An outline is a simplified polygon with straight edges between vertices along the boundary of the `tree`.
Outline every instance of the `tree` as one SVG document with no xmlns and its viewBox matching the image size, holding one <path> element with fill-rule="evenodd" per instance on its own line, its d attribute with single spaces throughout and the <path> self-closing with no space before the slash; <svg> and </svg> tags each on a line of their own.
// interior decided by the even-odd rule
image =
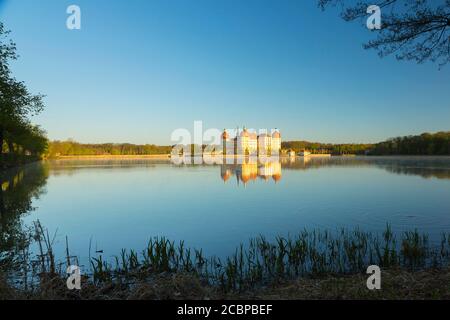
<svg viewBox="0 0 450 320">
<path fill-rule="evenodd" d="M 415 136 L 409 136 L 393 138 L 375 145 L 371 150 L 371 154 L 380 155 L 450 155 L 450 132 L 438 132 L 433 134 L 425 133 Z"/>
<path fill-rule="evenodd" d="M 3 146 L 5 141 L 5 137 L 9 136 L 9 150 L 13 146 L 12 141 L 15 132 L 25 127 L 30 128 L 29 121 L 29 117 L 42 111 L 44 106 L 42 100 L 43 96 L 39 94 L 35 95 L 31 94 L 26 86 L 23 82 L 17 80 L 12 76 L 10 68 L 10 61 L 17 59 L 16 46 L 13 41 L 9 38 L 9 31 L 5 30 L 4 26 L 0 21 L 0 154 L 3 155 Z M 28 130 L 30 137 L 37 137 L 36 131 Z"/>
<path fill-rule="evenodd" d="M 322 10 L 330 6 L 340 6 L 342 10 L 341 15 L 344 20 L 351 21 L 360 19 L 364 20 L 368 18 L 367 9 L 370 5 L 378 5 L 381 10 L 381 28 L 376 39 L 370 41 L 364 45 L 364 49 L 375 49 L 381 57 L 393 54 L 399 60 L 411 60 L 420 63 L 427 61 L 437 62 L 441 68 L 450 61 L 450 0 L 374 0 L 353 2 L 345 0 L 319 0 L 319 6 Z"/>
<path fill-rule="evenodd" d="M 15 128 L 13 132 L 11 137 L 8 137 L 8 143 L 10 151 L 15 147 L 11 146 L 14 144 L 17 146 L 15 152 L 24 155 L 30 155 L 37 156 L 44 153 L 47 148 L 47 139 L 44 131 L 38 126 L 33 125 L 29 123 L 25 123 L 20 126 Z"/>
<path fill-rule="evenodd" d="M 16 45 L 12 40 L 7 37 L 11 31 L 5 30 L 4 26 L 2 22 L 0 22 L 0 75 L 1 77 L 9 75 L 10 71 L 9 66 L 9 61 L 17 59 L 16 49 Z"/>
</svg>

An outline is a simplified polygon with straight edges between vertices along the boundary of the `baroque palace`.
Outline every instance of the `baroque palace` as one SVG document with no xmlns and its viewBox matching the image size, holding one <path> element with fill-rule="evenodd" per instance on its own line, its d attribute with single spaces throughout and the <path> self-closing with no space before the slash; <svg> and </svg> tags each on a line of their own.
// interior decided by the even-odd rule
<svg viewBox="0 0 450 320">
<path fill-rule="evenodd" d="M 257 135 L 255 132 L 251 132 L 244 127 L 244 128 L 240 133 L 238 128 L 236 131 L 236 136 L 232 138 L 225 128 L 222 134 L 222 140 L 223 154 L 232 155 L 265 155 L 270 156 L 279 154 L 281 150 L 281 134 L 277 129 L 271 134 L 265 133 Z"/>
</svg>

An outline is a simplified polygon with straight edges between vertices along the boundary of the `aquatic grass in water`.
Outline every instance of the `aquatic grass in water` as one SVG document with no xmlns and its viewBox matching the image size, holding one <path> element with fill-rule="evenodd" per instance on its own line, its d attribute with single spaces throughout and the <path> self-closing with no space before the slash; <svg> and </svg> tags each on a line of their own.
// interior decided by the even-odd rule
<svg viewBox="0 0 450 320">
<path fill-rule="evenodd" d="M 163 237 L 152 239 L 140 258 L 135 252 L 123 250 L 120 259 L 116 258 L 116 265 L 108 267 L 111 271 L 111 279 L 126 275 L 139 274 L 147 276 L 154 274 L 183 272 L 197 275 L 209 284 L 218 285 L 225 291 L 250 289 L 255 286 L 282 279 L 291 279 L 303 276 L 316 276 L 330 274 L 348 274 L 365 272 L 369 265 L 376 264 L 383 268 L 402 267 L 413 271 L 431 267 L 444 267 L 448 265 L 450 249 L 450 236 L 443 233 L 440 247 L 432 248 L 426 235 L 420 234 L 417 230 L 403 233 L 399 241 L 400 247 L 389 225 L 380 237 L 369 232 L 364 232 L 357 229 L 352 231 L 343 229 L 338 232 L 321 231 L 317 230 L 310 231 L 304 230 L 294 237 L 278 237 L 272 242 L 262 236 L 250 240 L 247 246 L 241 244 L 234 253 L 223 261 L 216 257 L 205 258 L 201 250 L 186 249 L 183 240 L 177 245 Z M 101 270 L 98 266 L 94 270 L 94 278 L 102 279 L 102 274 L 95 276 Z"/>
<path fill-rule="evenodd" d="M 431 267 L 440 268 L 448 266 L 450 251 L 450 234 L 443 234 L 440 245 L 432 248 L 426 235 L 421 234 L 416 230 L 403 233 L 397 240 L 388 224 L 382 235 L 376 235 L 356 229 L 351 231 L 343 229 L 336 232 L 313 230 L 304 230 L 295 236 L 277 237 L 272 242 L 261 236 L 250 240 L 247 246 L 241 244 L 232 255 L 223 260 L 217 257 L 205 257 L 202 251 L 186 248 L 183 240 L 178 244 L 163 237 L 151 238 L 146 249 L 139 253 L 133 250 L 124 250 L 111 261 L 106 261 L 101 255 L 91 258 L 91 272 L 90 279 L 97 284 L 113 281 L 132 284 L 134 278 L 147 279 L 163 274 L 185 273 L 196 275 L 207 284 L 218 286 L 225 291 L 241 291 L 282 279 L 293 279 L 298 277 L 360 273 L 365 272 L 368 266 L 374 264 L 384 268 L 399 267 L 414 271 Z M 48 234 L 38 223 L 35 229 L 39 243 L 40 253 L 34 267 L 38 267 L 40 272 L 55 273 L 56 263 Z M 43 246 L 40 239 L 45 239 Z M 38 274 L 34 269 L 33 274 Z"/>
</svg>

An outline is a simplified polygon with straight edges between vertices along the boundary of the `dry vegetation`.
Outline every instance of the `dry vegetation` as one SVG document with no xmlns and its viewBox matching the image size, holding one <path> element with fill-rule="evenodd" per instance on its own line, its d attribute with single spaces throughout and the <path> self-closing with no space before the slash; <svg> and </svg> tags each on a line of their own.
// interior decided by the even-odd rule
<svg viewBox="0 0 450 320">
<path fill-rule="evenodd" d="M 82 290 L 67 290 L 65 269 L 78 258 L 70 256 L 67 247 L 67 256 L 60 261 L 54 257 L 51 237 L 38 221 L 32 236 L 40 251 L 33 257 L 24 246 L 19 255 L 12 260 L 12 268 L 0 274 L 0 299 L 252 299 L 450 299 L 450 237 L 443 233 L 440 245 L 430 245 L 427 236 L 414 231 L 405 233 L 397 239 L 388 226 L 382 234 L 378 235 L 355 230 L 343 230 L 333 233 L 325 231 L 303 231 L 295 237 L 279 238 L 269 241 L 262 237 L 252 239 L 248 245 L 237 247 L 235 254 L 225 259 L 214 257 L 204 257 L 201 250 L 192 250 L 163 238 L 153 238 L 141 253 L 131 250 L 122 250 L 120 255 L 111 260 L 106 260 L 100 255 L 91 258 L 91 266 L 83 271 Z M 373 264 L 380 266 L 382 271 L 382 289 L 371 291 L 366 288 L 366 267 Z"/>
<path fill-rule="evenodd" d="M 95 285 L 90 282 L 86 282 L 80 291 L 69 291 L 66 286 L 65 279 L 57 277 L 43 281 L 41 288 L 25 292 L 18 289 L 14 289 L 7 285 L 4 279 L 0 280 L 0 298 L 5 299 L 44 299 L 48 300 L 71 299 L 91 299 L 100 300 L 121 299 L 144 300 L 185 299 L 191 300 L 234 299 L 266 300 L 291 299 L 404 299 L 450 299 L 450 270 L 431 270 L 413 272 L 399 269 L 382 271 L 382 290 L 367 290 L 366 285 L 367 275 L 363 274 L 340 276 L 311 277 L 275 282 L 269 285 L 242 292 L 224 292 L 217 287 L 207 285 L 196 276 L 189 274 L 163 274 L 156 276 L 150 280 L 138 281 L 132 286 L 126 285 L 119 282 L 107 282 L 101 285 Z"/>
</svg>

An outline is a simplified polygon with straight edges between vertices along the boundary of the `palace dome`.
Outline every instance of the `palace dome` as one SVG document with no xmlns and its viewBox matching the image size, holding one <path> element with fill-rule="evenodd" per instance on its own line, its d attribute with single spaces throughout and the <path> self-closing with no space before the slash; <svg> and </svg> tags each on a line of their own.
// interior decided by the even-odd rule
<svg viewBox="0 0 450 320">
<path fill-rule="evenodd" d="M 276 138 L 280 139 L 281 137 L 280 133 L 277 131 L 272 134 L 272 138 Z"/>
<path fill-rule="evenodd" d="M 249 137 L 249 133 L 248 133 L 247 129 L 244 129 L 240 134 L 241 137 Z"/>
<path fill-rule="evenodd" d="M 227 131 L 225 129 L 221 136 L 223 140 L 224 139 L 228 139 L 229 137 L 229 135 Z"/>
<path fill-rule="evenodd" d="M 274 174 L 272 177 L 275 182 L 279 182 L 277 181 L 281 180 L 281 174 Z"/>
<path fill-rule="evenodd" d="M 224 182 L 226 182 L 231 176 L 232 175 L 230 170 L 226 170 L 225 172 L 221 174 L 221 176 Z"/>
<path fill-rule="evenodd" d="M 247 183 L 251 178 L 250 174 L 242 174 L 241 176 L 241 180 L 245 183 Z"/>
</svg>

